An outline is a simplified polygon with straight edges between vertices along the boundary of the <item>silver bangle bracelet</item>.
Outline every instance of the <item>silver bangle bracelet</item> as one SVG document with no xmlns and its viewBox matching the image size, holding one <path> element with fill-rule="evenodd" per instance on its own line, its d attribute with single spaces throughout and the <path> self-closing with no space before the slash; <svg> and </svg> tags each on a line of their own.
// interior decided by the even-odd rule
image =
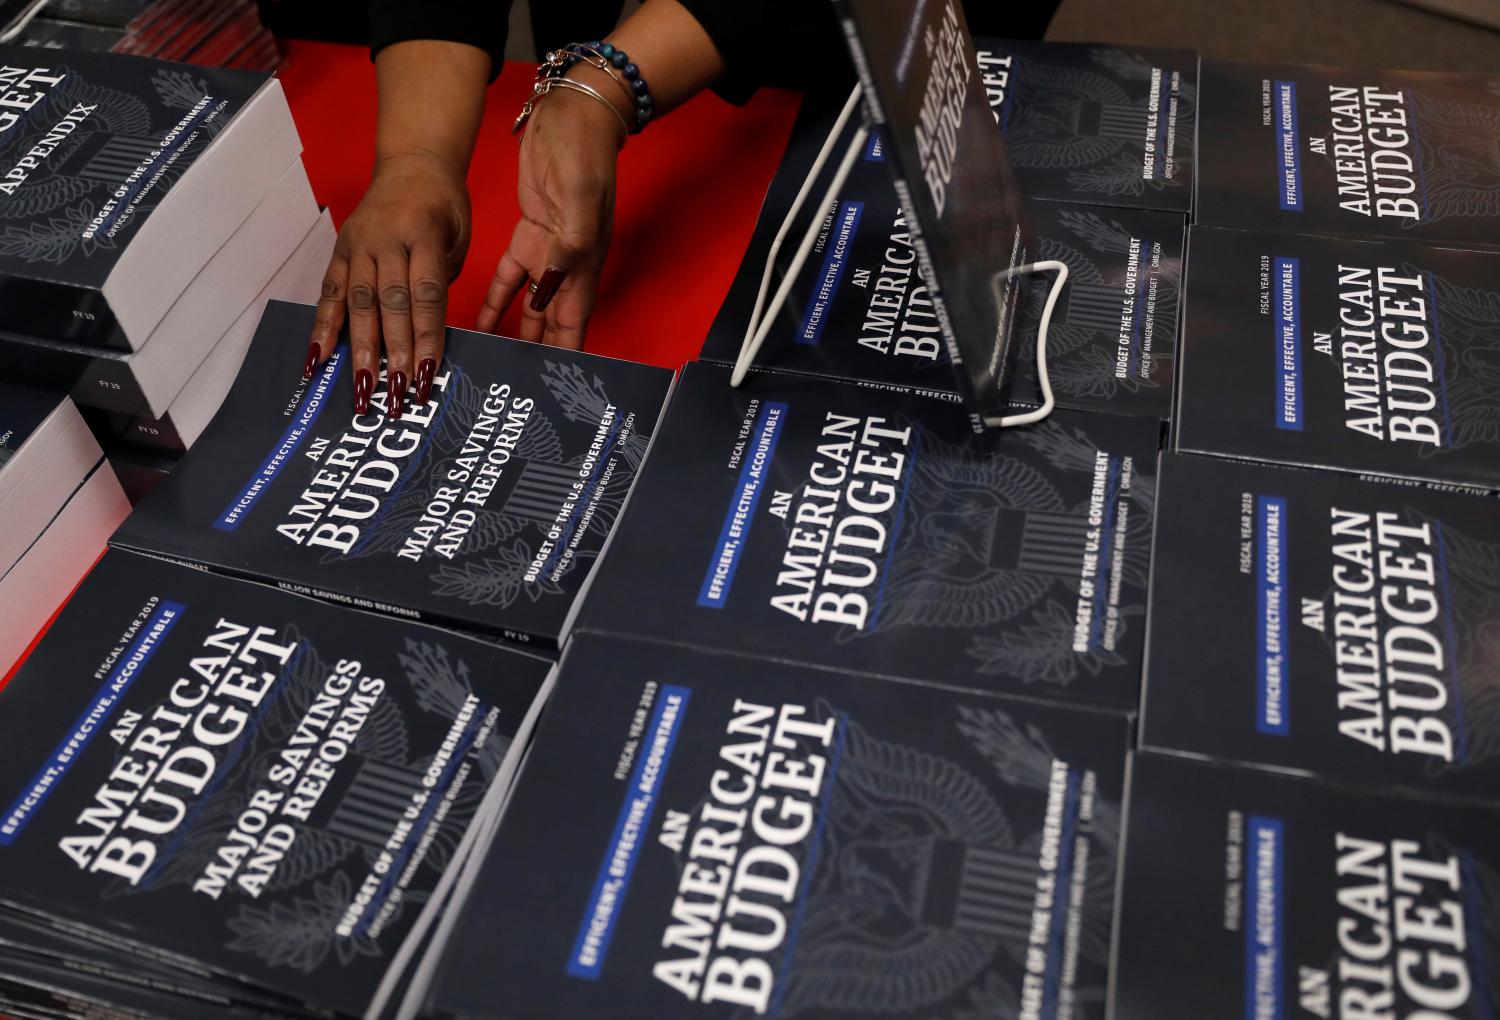
<svg viewBox="0 0 1500 1020">
<path fill-rule="evenodd" d="M 549 78 L 537 82 L 534 86 L 532 94 L 525 104 L 513 127 L 513 133 L 519 133 L 533 113 L 541 98 L 548 94 L 555 88 L 562 88 L 588 95 L 609 109 L 619 122 L 624 131 L 627 141 L 631 132 L 629 125 L 617 106 L 593 86 L 566 78 Z"/>
</svg>

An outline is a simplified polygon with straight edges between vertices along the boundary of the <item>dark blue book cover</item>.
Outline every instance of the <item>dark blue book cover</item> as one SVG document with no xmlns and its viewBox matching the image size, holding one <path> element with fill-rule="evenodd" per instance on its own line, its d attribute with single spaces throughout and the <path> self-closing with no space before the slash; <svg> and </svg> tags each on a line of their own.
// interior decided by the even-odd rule
<svg viewBox="0 0 1500 1020">
<path fill-rule="evenodd" d="M 288 1004 L 343 1016 L 372 1015 L 390 989 L 412 943 L 421 940 L 446 889 L 448 868 L 515 765 L 551 667 L 541 658 L 415 624 L 391 621 L 130 553 L 112 550 L 92 571 L 33 654 L 0 693 L 0 739 L 8 750 L 0 766 L 0 900 L 8 910 L 95 937 L 105 948 L 129 945 L 149 963 L 283 997 Z"/>
<path fill-rule="evenodd" d="M 1121 206 L 1189 213 L 1192 204 L 1197 92 L 1197 55 L 1191 51 L 1141 47 L 981 38 L 976 39 L 978 66 L 986 96 L 1002 131 L 1015 173 L 1026 198 Z"/>
<path fill-rule="evenodd" d="M 580 635 L 564 657 L 557 688 L 429 1003 L 429 1014 L 441 1018 L 662 1017 L 1009 1017 L 1102 1018 L 1116 875 L 1127 723 L 1117 715 L 957 692 L 672 646 Z"/>
<path fill-rule="evenodd" d="M 1163 1020 L 1169 1018 L 1383 1017 L 1434 1020 L 1490 1020 L 1500 1010 L 1500 813 L 1341 791 L 1300 779 L 1140 755 L 1132 761 L 1110 1015 L 1115 1020 Z"/>
<path fill-rule="evenodd" d="M 451 329 L 427 406 L 408 406 L 400 419 L 387 418 L 386 376 L 378 375 L 370 413 L 354 415 L 348 342 L 342 342 L 309 383 L 301 379 L 301 361 L 315 310 L 310 307 L 271 301 L 228 398 L 189 454 L 118 530 L 114 544 L 268 582 L 356 606 L 552 646 L 558 645 L 642 461 L 672 378 L 668 370 Z"/>
<path fill-rule="evenodd" d="M 1158 430 L 1156 421 L 1058 412 L 1042 424 L 974 437 L 957 398 L 888 392 L 820 379 L 759 371 L 731 390 L 728 368 L 697 362 L 684 369 L 640 482 L 591 593 L 581 626 L 594 631 L 662 639 L 875 674 L 971 687 L 1003 689 L 1133 709 L 1137 701 Z"/>
<path fill-rule="evenodd" d="M 1494 247 L 1500 244 L 1500 155 L 1493 141 L 1500 128 L 1500 76 L 1448 72 L 1384 70 L 1203 60 L 1200 69 L 1199 136 L 1195 222 L 1203 225 L 1283 232 L 1405 238 L 1409 240 Z"/>
<path fill-rule="evenodd" d="M 1387 789 L 1500 801 L 1500 561 L 1500 514 L 1490 498 L 1367 482 L 1314 472 L 1244 465 L 1206 458 L 1170 455 L 1163 458 L 1152 578 L 1141 740 L 1145 747 L 1253 763 Z M 1212 643 L 1185 639 L 1196 634 L 1214 634 Z"/>
<path fill-rule="evenodd" d="M 1333 469 L 1483 491 L 1500 490 L 1500 255 L 1411 243 L 1248 233 L 1193 228 L 1174 440 L 1178 450 Z"/>
<path fill-rule="evenodd" d="M 906 212 L 913 251 L 922 272 L 952 375 L 969 408 L 977 432 L 1006 415 L 1016 316 L 1024 278 L 1019 271 L 1032 257 L 1024 226 L 1021 194 L 981 86 L 974 46 L 958 0 L 943 0 L 895 9 L 883 0 L 835 0 L 861 86 L 863 107 L 870 128 L 879 134 L 900 205 Z"/>
<path fill-rule="evenodd" d="M 137 347 L 145 338 L 124 336 L 103 290 L 122 253 L 203 152 L 268 81 L 266 75 L 197 67 L 116 54 L 79 50 L 55 51 L 0 45 L 0 331 L 70 342 L 124 348 Z"/>
<path fill-rule="evenodd" d="M 147 387 L 138 374 L 134 351 L 97 346 L 91 342 L 67 343 L 21 334 L 0 333 L 0 376 L 34 388 L 69 394 L 82 407 L 95 406 L 121 414 L 138 414 L 148 409 Z M 6 285 L 0 279 L 0 289 Z"/>
<path fill-rule="evenodd" d="M 768 334 L 755 363 L 764 367 L 916 389 L 956 390 L 930 292 L 913 247 L 911 230 L 884 169 L 885 150 L 878 138 L 866 148 L 837 199 L 824 213 L 815 247 Z M 1053 311 L 1047 345 L 1050 380 L 1059 406 L 1168 418 L 1174 369 L 1185 227 L 1180 214 L 1033 201 L 1026 213 L 1039 258 L 1063 261 L 1070 277 Z M 749 249 L 702 350 L 702 358 L 732 364 L 739 354 L 774 236 L 805 177 L 813 149 L 830 121 L 814 106 L 800 120 L 783 164 L 771 186 Z M 1043 400 L 1035 366 L 1039 322 L 1053 278 L 1048 274 L 1026 280 L 1016 321 L 1015 365 L 1008 393 L 1012 407 L 1035 407 Z M 785 252 L 771 280 L 774 287 L 785 277 Z"/>
</svg>

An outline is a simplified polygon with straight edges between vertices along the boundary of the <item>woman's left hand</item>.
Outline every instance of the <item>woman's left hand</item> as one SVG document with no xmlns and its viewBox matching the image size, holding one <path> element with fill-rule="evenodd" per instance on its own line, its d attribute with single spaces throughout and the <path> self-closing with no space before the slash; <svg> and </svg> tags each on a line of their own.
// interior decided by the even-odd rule
<svg viewBox="0 0 1500 1020">
<path fill-rule="evenodd" d="M 508 248 L 502 256 L 475 325 L 480 331 L 493 332 L 503 312 L 523 287 L 536 286 L 524 299 L 519 339 L 581 350 L 612 230 L 618 153 L 627 135 L 620 118 L 592 96 L 557 88 L 538 103 L 527 125 L 520 147 L 518 195 L 521 213 Z M 587 82 L 605 95 L 619 87 L 601 73 Z"/>
<path fill-rule="evenodd" d="M 521 218 L 496 271 L 475 327 L 492 333 L 501 315 L 524 285 L 536 284 L 523 305 L 520 339 L 581 350 L 612 229 L 618 154 L 635 119 L 638 100 L 619 78 L 585 62 L 575 65 L 566 76 L 593 88 L 609 102 L 568 88 L 556 88 L 535 105 L 522 140 L 518 169 Z M 677 0 L 654 0 L 644 4 L 608 39 L 619 53 L 628 51 L 642 78 L 649 78 L 649 118 L 652 123 L 724 74 L 725 64 L 701 23 Z"/>
</svg>

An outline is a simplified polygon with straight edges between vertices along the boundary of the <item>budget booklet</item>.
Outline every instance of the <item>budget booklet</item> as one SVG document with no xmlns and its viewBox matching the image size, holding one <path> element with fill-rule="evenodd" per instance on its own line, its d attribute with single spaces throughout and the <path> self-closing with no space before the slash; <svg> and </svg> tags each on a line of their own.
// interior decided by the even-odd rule
<svg viewBox="0 0 1500 1020">
<path fill-rule="evenodd" d="M 1413 243 L 1252 233 L 1194 227 L 1191 233 L 1174 437 L 1177 450 L 1322 468 L 1485 492 L 1500 488 L 1500 254 Z"/>
<path fill-rule="evenodd" d="M 1195 220 L 1200 225 L 1283 232 L 1388 237 L 1463 245 L 1500 246 L 1500 157 L 1493 142 L 1500 125 L 1500 76 L 1467 73 L 1368 69 L 1202 60 L 1199 75 L 1199 124 Z"/>
<path fill-rule="evenodd" d="M 427 1001 L 426 1015 L 443 1020 L 542 1020 L 555 1017 L 869 1017 L 1103 1017 L 1116 878 L 1128 723 L 1116 713 L 1057 707 L 661 644 L 579 635 L 563 658 L 557 690 Z"/>
<path fill-rule="evenodd" d="M 1490 498 L 1369 482 L 1322 473 L 1170 454 L 1162 459 L 1140 738 L 1144 747 L 1294 771 L 1385 791 L 1500 801 L 1500 591 L 1500 507 Z"/>
<path fill-rule="evenodd" d="M 1060 411 L 1036 426 L 972 435 L 957 397 L 898 393 L 776 372 L 754 372 L 739 389 L 729 389 L 727 367 L 695 362 L 684 368 L 651 455 L 590 596 L 580 627 L 617 635 L 648 637 L 874 674 L 1106 704 L 1129 712 L 1137 702 L 1159 425 L 1157 421 Z"/>
<path fill-rule="evenodd" d="M 1500 859 L 1496 842 L 1500 813 L 1340 790 L 1299 779 L 1138 755 L 1131 766 L 1121 895 L 1111 989 L 1112 1020 L 1162 1020 L 1166 1018 L 1393 1017 L 1456 1020 L 1487 1020 L 1500 1010 Z"/>
<path fill-rule="evenodd" d="M 543 658 L 413 623 L 391 620 L 118 550 L 107 553 L 0 696 L 0 808 L 0 915 L 43 923 L 94 946 L 101 960 L 137 959 L 182 981 L 274 1005 L 353 1017 L 378 1015 L 446 900 L 452 871 L 499 808 L 549 682 L 551 664 Z"/>
<path fill-rule="evenodd" d="M 278 80 L 269 75 L 188 65 L 111 53 L 49 50 L 0 45 L 0 331 L 73 344 L 140 349 L 172 304 L 299 155 L 302 146 Z"/>
<path fill-rule="evenodd" d="M 388 415 L 387 375 L 377 375 L 369 413 L 354 414 L 349 346 L 342 341 L 308 382 L 302 379 L 301 365 L 315 309 L 271 301 L 226 401 L 191 452 L 115 534 L 114 545 L 201 565 L 355 606 L 557 648 L 565 637 L 577 603 L 642 462 L 673 375 L 668 370 L 452 329 L 425 407 L 409 400 L 400 419 Z"/>
</svg>

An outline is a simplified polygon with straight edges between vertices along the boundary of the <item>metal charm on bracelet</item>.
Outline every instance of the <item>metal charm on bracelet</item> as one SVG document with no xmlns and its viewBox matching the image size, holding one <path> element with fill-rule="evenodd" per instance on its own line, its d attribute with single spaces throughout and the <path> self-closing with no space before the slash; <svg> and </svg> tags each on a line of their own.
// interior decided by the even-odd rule
<svg viewBox="0 0 1500 1020">
<path fill-rule="evenodd" d="M 596 49 L 591 48 L 588 44 L 573 44 L 569 47 L 547 53 L 543 63 L 538 69 L 538 76 L 559 78 L 579 62 L 587 64 L 605 73 L 621 88 L 628 102 L 634 105 L 637 97 L 631 85 L 611 61 Z"/>
<path fill-rule="evenodd" d="M 637 65 L 631 61 L 625 52 L 606 42 L 593 41 L 586 43 L 571 43 L 559 49 L 548 52 L 536 72 L 537 80 L 563 78 L 576 64 L 585 63 L 608 74 L 625 92 L 633 108 L 635 122 L 630 134 L 640 133 L 654 116 L 654 105 L 649 86 Z"/>
</svg>

